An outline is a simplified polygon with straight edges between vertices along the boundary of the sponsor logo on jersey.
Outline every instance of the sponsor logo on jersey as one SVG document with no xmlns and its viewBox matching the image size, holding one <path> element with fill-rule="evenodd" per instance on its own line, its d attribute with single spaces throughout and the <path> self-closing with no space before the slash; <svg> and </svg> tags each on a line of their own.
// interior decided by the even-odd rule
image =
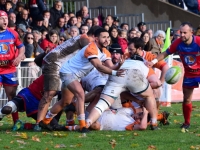
<svg viewBox="0 0 200 150">
<path fill-rule="evenodd" d="M 186 64 L 191 65 L 195 64 L 196 60 L 196 56 L 194 55 L 186 55 L 184 58 Z"/>
<path fill-rule="evenodd" d="M 9 51 L 9 45 L 5 43 L 0 43 L 0 54 L 7 54 Z"/>
</svg>

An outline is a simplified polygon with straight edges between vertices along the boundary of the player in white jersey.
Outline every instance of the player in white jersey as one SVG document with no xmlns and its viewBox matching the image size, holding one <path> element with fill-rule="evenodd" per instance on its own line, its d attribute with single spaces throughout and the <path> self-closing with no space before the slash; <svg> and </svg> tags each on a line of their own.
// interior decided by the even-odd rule
<svg viewBox="0 0 200 150">
<path fill-rule="evenodd" d="M 84 92 L 80 83 L 80 79 L 88 74 L 94 67 L 99 71 L 107 74 L 111 74 L 117 76 L 123 75 L 125 71 L 121 70 L 115 71 L 120 68 L 121 64 L 114 66 L 111 60 L 109 51 L 104 47 L 107 47 L 110 43 L 110 39 L 109 34 L 105 29 L 101 28 L 102 29 L 97 29 L 95 32 L 95 42 L 90 43 L 89 45 L 85 47 L 81 50 L 72 58 L 68 61 L 64 63 L 60 71 L 60 75 L 62 82 L 62 99 L 55 104 L 47 114 L 45 119 L 44 119 L 40 123 L 40 125 L 51 130 L 52 129 L 49 125 L 50 122 L 54 116 L 56 116 L 59 111 L 63 109 L 64 106 L 71 103 L 73 97 L 69 97 L 68 95 L 72 93 L 74 94 L 74 95 L 77 99 L 77 111 L 80 128 L 81 132 L 85 132 L 87 131 L 85 122 L 84 105 L 85 100 L 84 99 Z M 102 62 L 104 62 L 104 65 L 102 65 Z"/>
<path fill-rule="evenodd" d="M 44 57 L 43 62 L 42 71 L 44 75 L 44 94 L 39 104 L 37 120 L 37 123 L 34 129 L 35 130 L 37 131 L 42 130 L 39 127 L 38 123 L 43 119 L 44 119 L 51 101 L 56 92 L 56 91 L 60 90 L 60 79 L 59 72 L 61 67 L 64 62 L 68 60 L 76 54 L 78 50 L 79 50 L 88 44 L 90 44 L 88 43 L 94 39 L 91 38 L 93 35 L 95 30 L 101 27 L 95 26 L 97 27 L 92 27 L 88 33 L 88 36 L 84 34 L 70 39 L 61 44 L 51 51 Z"/>
<path fill-rule="evenodd" d="M 149 73 L 149 68 L 146 67 L 143 61 L 143 60 L 144 59 L 137 55 L 134 55 L 132 59 L 137 59 L 135 60 L 126 60 L 120 68 L 121 69 L 126 70 L 125 72 L 125 76 L 123 77 L 110 76 L 101 94 L 99 102 L 96 105 L 91 112 L 87 120 L 87 125 L 88 127 L 99 118 L 99 117 L 106 109 L 110 107 L 110 106 L 114 101 L 120 94 L 124 89 L 128 89 L 131 93 L 136 93 L 146 98 L 145 102 L 145 106 L 149 112 L 151 117 L 151 128 L 152 130 L 157 129 L 157 113 L 155 99 L 153 92 L 151 88 L 147 79 L 148 71 Z"/>
<path fill-rule="evenodd" d="M 129 126 L 132 125 L 132 130 L 145 130 L 147 127 L 147 118 L 148 112 L 145 107 L 144 109 L 143 107 L 143 112 L 140 112 L 136 114 L 135 115 L 133 109 L 129 108 L 120 108 L 116 110 L 114 110 L 110 109 L 103 112 L 101 116 L 99 117 L 97 121 L 92 124 L 90 128 L 96 130 L 104 130 L 121 131 L 130 130 Z"/>
</svg>

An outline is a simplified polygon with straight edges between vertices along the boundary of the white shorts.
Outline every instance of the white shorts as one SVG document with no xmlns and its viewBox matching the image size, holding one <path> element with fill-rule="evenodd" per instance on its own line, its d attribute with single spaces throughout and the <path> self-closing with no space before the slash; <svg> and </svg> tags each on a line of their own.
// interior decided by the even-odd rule
<svg viewBox="0 0 200 150">
<path fill-rule="evenodd" d="M 149 82 L 148 81 L 141 71 L 137 69 L 128 69 L 127 71 L 126 69 L 125 75 L 124 77 L 110 76 L 102 92 L 102 93 L 113 97 L 113 98 L 117 98 L 124 89 L 128 89 L 131 93 L 139 94 L 147 90 L 148 86 L 149 86 Z"/>
<path fill-rule="evenodd" d="M 60 76 L 62 83 L 62 88 L 67 88 L 68 85 L 72 82 L 76 80 L 80 82 L 80 79 L 82 78 L 80 78 L 73 73 L 70 74 L 66 73 L 61 73 L 60 71 Z"/>
</svg>

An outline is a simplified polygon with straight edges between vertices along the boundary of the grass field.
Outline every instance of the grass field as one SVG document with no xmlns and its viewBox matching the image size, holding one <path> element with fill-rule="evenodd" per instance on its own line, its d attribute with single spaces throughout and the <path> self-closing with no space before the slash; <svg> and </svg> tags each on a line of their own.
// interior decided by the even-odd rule
<svg viewBox="0 0 200 150">
<path fill-rule="evenodd" d="M 181 111 L 182 104 L 172 104 L 172 107 L 161 107 L 161 111 L 166 110 L 170 112 L 170 118 L 169 116 L 170 126 L 160 126 L 160 130 L 153 131 L 149 130 L 143 131 L 132 131 L 134 132 L 127 131 L 123 132 L 103 131 L 92 131 L 84 136 L 77 132 L 50 132 L 46 131 L 40 132 L 34 132 L 26 130 L 22 131 L 14 132 L 11 131 L 12 125 L 11 117 L 5 117 L 0 123 L 0 150 L 6 149 L 19 150 L 17 149 L 34 150 L 44 150 L 63 149 L 72 150 L 76 149 L 85 150 L 108 150 L 112 149 L 119 150 L 127 150 L 131 149 L 142 150 L 179 150 L 200 149 L 200 108 L 200 102 L 194 102 L 192 115 L 191 126 L 188 132 L 182 132 L 180 126 L 183 121 L 182 110 Z M 26 118 L 24 113 L 21 113 L 20 116 L 22 121 L 34 121 Z M 64 116 L 63 116 L 60 123 L 64 123 L 65 121 Z"/>
</svg>

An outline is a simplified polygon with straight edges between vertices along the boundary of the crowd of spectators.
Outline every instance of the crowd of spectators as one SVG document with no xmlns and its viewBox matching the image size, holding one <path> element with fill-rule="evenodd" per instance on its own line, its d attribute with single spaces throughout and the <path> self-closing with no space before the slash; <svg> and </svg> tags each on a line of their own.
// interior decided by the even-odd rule
<svg viewBox="0 0 200 150">
<path fill-rule="evenodd" d="M 138 23 L 136 27 L 130 27 L 128 23 L 122 21 L 121 23 L 117 16 L 107 15 L 104 20 L 98 16 L 91 18 L 87 7 L 83 6 L 79 11 L 75 13 L 71 12 L 67 13 L 62 11 L 63 3 L 61 0 L 56 0 L 54 3 L 52 8 L 47 9 L 45 2 L 42 0 L 29 0 L 27 4 L 25 4 L 22 2 L 17 2 L 17 0 L 0 0 L 0 9 L 6 11 L 9 17 L 9 27 L 18 32 L 20 39 L 24 42 L 26 53 L 25 51 L 26 58 L 34 58 L 39 54 L 43 52 L 47 52 L 68 39 L 76 36 L 80 34 L 86 34 L 92 26 L 101 26 L 109 31 L 111 39 L 111 43 L 118 43 L 122 47 L 123 53 L 127 52 L 127 45 L 128 41 L 135 37 L 140 37 L 144 40 L 145 44 L 145 51 L 152 51 L 152 53 L 159 54 L 163 46 L 165 38 L 165 31 L 159 30 L 154 32 L 150 29 L 147 29 L 145 22 Z M 180 33 L 171 30 L 172 40 L 178 37 Z M 28 66 L 28 63 L 23 63 L 22 66 Z M 173 2 L 169 0 L 170 3 L 179 4 L 174 1 Z M 200 34 L 199 27 L 196 34 Z M 185 0 L 183 1 L 187 4 Z"/>
</svg>

